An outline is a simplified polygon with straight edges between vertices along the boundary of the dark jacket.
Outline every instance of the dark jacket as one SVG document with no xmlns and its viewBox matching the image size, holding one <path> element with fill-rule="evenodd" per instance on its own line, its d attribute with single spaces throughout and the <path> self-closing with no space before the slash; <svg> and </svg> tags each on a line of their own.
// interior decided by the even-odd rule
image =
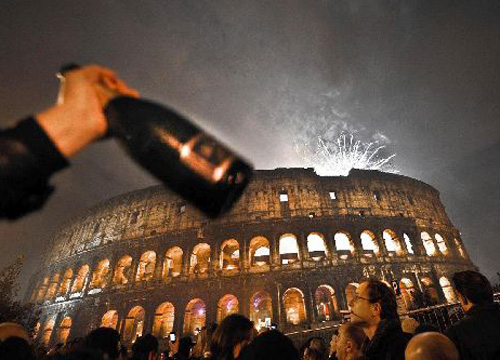
<svg viewBox="0 0 500 360">
<path fill-rule="evenodd" d="M 41 207 L 53 191 L 53 187 L 47 183 L 52 174 L 68 165 L 67 161 L 33 118 L 29 118 L 20 122 L 14 128 L 0 131 L 0 219 L 6 218 L 14 219 Z"/>
<path fill-rule="evenodd" d="M 362 352 L 365 358 L 369 360 L 404 360 L 405 356 L 404 354 L 406 346 L 409 340 L 407 336 L 403 332 L 399 320 L 382 320 L 379 325 L 372 339 L 366 339 L 362 346 Z"/>
<path fill-rule="evenodd" d="M 469 360 L 467 359 L 481 360 L 500 359 L 500 306 L 496 304 L 487 304 L 483 305 L 475 305 L 467 312 L 465 318 L 455 324 L 447 330 L 446 334 L 454 343 L 459 351 L 461 360 Z"/>
</svg>

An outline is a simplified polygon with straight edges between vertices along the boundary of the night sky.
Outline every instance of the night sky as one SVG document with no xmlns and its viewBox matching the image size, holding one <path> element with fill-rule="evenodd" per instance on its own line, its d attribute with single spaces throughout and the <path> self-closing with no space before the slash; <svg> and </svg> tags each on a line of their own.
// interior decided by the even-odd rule
<svg viewBox="0 0 500 360">
<path fill-rule="evenodd" d="M 492 280 L 500 269 L 500 37 L 500 1 L 360 1 L 356 0 L 240 1 L 163 0 L 159 1 L 26 1 L 18 0 L 3 6 L 0 15 L 0 126 L 5 127 L 25 116 L 44 110 L 54 103 L 58 84 L 54 74 L 60 65 L 70 61 L 102 64 L 112 68 L 144 97 L 173 106 L 242 154 L 260 169 L 312 165 L 295 151 L 297 145 L 313 141 L 327 129 L 332 133 L 352 132 L 363 141 L 378 140 L 386 146 L 386 154 L 396 153 L 393 166 L 402 174 L 422 180 L 438 189 L 451 220 L 461 232 L 465 244 L 475 264 Z M 57 190 L 43 210 L 12 223 L 0 222 L 0 267 L 8 266 L 19 253 L 27 255 L 23 283 L 37 266 L 52 234 L 61 223 L 79 214 L 86 208 L 112 196 L 158 183 L 135 165 L 113 141 L 102 141 L 87 149 L 71 160 L 72 166 L 52 178 Z"/>
</svg>

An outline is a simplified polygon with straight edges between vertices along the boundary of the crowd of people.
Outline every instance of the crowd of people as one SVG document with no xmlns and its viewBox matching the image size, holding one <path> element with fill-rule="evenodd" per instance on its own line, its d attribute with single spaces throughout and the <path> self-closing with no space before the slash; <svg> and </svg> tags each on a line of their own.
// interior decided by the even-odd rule
<svg viewBox="0 0 500 360">
<path fill-rule="evenodd" d="M 0 359 L 38 360 L 77 360 L 81 359 L 96 360 L 200 360 L 204 359 L 215 360 L 353 360 L 357 359 L 380 360 L 473 360 L 500 359 L 500 306 L 494 302 L 493 290 L 488 280 L 477 271 L 464 271 L 454 274 L 453 282 L 460 303 L 466 314 L 465 318 L 448 328 L 443 335 L 433 324 L 419 324 L 415 319 L 407 318 L 401 320 L 397 312 L 396 296 L 392 288 L 379 280 L 367 279 L 361 282 L 349 304 L 351 310 L 350 321 L 341 324 L 333 335 L 329 345 L 322 337 L 312 337 L 298 349 L 286 335 L 275 329 L 265 329 L 259 333 L 249 319 L 239 314 L 228 315 L 219 325 L 206 326 L 194 337 L 187 336 L 168 342 L 168 349 L 160 349 L 158 338 L 150 334 L 139 337 L 129 350 L 120 343 L 120 334 L 114 329 L 101 327 L 92 331 L 83 338 L 74 339 L 64 344 L 58 344 L 48 351 L 34 346 L 29 335 L 20 325 L 12 323 L 0 323 Z"/>
</svg>

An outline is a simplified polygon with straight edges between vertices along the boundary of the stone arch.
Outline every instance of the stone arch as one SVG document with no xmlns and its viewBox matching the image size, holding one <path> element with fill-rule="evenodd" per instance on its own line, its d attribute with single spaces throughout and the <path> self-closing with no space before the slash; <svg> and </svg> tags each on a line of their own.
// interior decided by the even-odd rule
<svg viewBox="0 0 500 360">
<path fill-rule="evenodd" d="M 169 277 L 176 277 L 180 276 L 182 272 L 183 260 L 183 251 L 179 246 L 174 246 L 167 250 L 165 254 L 165 259 L 164 259 L 162 276 L 165 279 Z"/>
<path fill-rule="evenodd" d="M 390 253 L 394 253 L 399 256 L 404 255 L 405 252 L 403 248 L 397 235 L 394 230 L 388 228 L 383 231 L 382 235 L 384 242 L 384 243 L 386 250 Z"/>
<path fill-rule="evenodd" d="M 361 245 L 363 250 L 366 251 L 371 251 L 376 255 L 378 256 L 380 252 L 380 248 L 376 239 L 376 238 L 375 234 L 371 231 L 366 229 L 360 235 Z"/>
<path fill-rule="evenodd" d="M 37 339 L 38 336 L 40 331 L 41 325 L 40 321 L 37 321 L 37 322 L 33 330 L 32 337 L 34 340 Z"/>
<path fill-rule="evenodd" d="M 44 327 L 41 340 L 41 344 L 46 347 L 50 344 L 50 341 L 52 333 L 55 324 L 55 320 L 54 318 L 50 318 L 46 323 Z"/>
<path fill-rule="evenodd" d="M 408 253 L 413 255 L 414 253 L 414 251 L 412 243 L 410 238 L 408 234 L 407 233 L 403 233 L 403 237 Z"/>
<path fill-rule="evenodd" d="M 286 316 L 286 320 L 288 324 L 294 325 L 298 325 L 306 321 L 306 312 L 305 307 L 304 296 L 301 290 L 297 288 L 289 288 L 284 292 L 283 297 L 283 304 Z"/>
<path fill-rule="evenodd" d="M 69 267 L 64 274 L 64 276 L 59 287 L 58 296 L 66 296 L 70 287 L 72 281 L 73 275 L 73 270 Z"/>
<path fill-rule="evenodd" d="M 338 254 L 341 259 L 345 259 L 349 256 L 354 255 L 355 249 L 354 244 L 349 233 L 345 231 L 339 231 L 335 233 L 334 238 L 335 247 Z"/>
<path fill-rule="evenodd" d="M 190 263 L 190 273 L 197 275 L 206 275 L 209 273 L 210 261 L 210 245 L 206 243 L 198 243 L 193 249 L 191 256 Z"/>
<path fill-rule="evenodd" d="M 136 282 L 141 281 L 148 281 L 153 279 L 155 270 L 156 258 L 156 252 L 150 250 L 145 252 L 141 256 L 137 269 L 135 280 Z"/>
<path fill-rule="evenodd" d="M 401 293 L 401 297 L 403 301 L 406 310 L 410 310 L 414 308 L 415 306 L 415 297 L 414 299 L 415 290 L 413 282 L 410 279 L 406 278 L 402 278 L 399 283 L 399 285 Z"/>
<path fill-rule="evenodd" d="M 439 301 L 439 297 L 437 291 L 431 278 L 429 277 L 424 277 L 422 278 L 421 279 L 421 283 L 424 291 L 424 301 L 427 306 L 434 305 L 438 303 Z"/>
<path fill-rule="evenodd" d="M 66 344 L 67 339 L 70 333 L 72 324 L 72 319 L 69 317 L 65 317 L 61 322 L 57 331 L 56 342 L 57 343 Z"/>
<path fill-rule="evenodd" d="M 252 296 L 250 300 L 250 307 L 249 312 L 250 316 L 250 320 L 254 322 L 256 328 L 259 330 L 262 328 L 269 328 L 271 324 L 273 315 L 272 304 L 272 299 L 270 294 L 264 291 L 259 291 Z"/>
<path fill-rule="evenodd" d="M 164 302 L 157 307 L 155 314 L 152 333 L 159 339 L 165 338 L 173 329 L 174 320 L 175 316 L 175 308 L 173 304 L 169 302 Z"/>
<path fill-rule="evenodd" d="M 328 255 L 327 246 L 326 248 L 325 238 L 323 234 L 319 232 L 310 232 L 307 237 L 307 246 L 309 255 L 311 259 L 315 261 L 319 261 L 325 259 Z"/>
<path fill-rule="evenodd" d="M 45 298 L 49 300 L 53 298 L 56 294 L 56 291 L 60 281 L 60 275 L 61 274 L 57 273 L 53 275 L 49 285 L 48 288 Z"/>
<path fill-rule="evenodd" d="M 454 240 L 458 253 L 461 257 L 465 259 L 467 258 L 466 253 L 462 244 L 456 237 Z"/>
<path fill-rule="evenodd" d="M 81 266 L 77 274 L 72 286 L 71 293 L 78 293 L 83 291 L 86 282 L 88 278 L 90 272 L 90 268 L 89 265 L 85 264 L 86 265 Z"/>
<path fill-rule="evenodd" d="M 438 233 L 436 233 L 434 237 L 435 237 L 436 243 L 439 251 L 444 255 L 448 255 L 449 251 L 448 252 L 448 247 L 444 238 Z"/>
<path fill-rule="evenodd" d="M 338 305 L 334 289 L 329 285 L 324 284 L 317 287 L 314 296 L 318 317 L 318 321 L 320 322 L 333 320 L 338 318 Z"/>
<path fill-rule="evenodd" d="M 36 299 L 38 301 L 43 301 L 47 292 L 47 291 L 49 284 L 49 277 L 44 277 L 39 287 L 38 288 Z"/>
<path fill-rule="evenodd" d="M 230 294 L 226 294 L 218 301 L 217 308 L 217 323 L 221 323 L 224 318 L 232 314 L 238 313 L 239 309 L 239 302 L 235 295 Z"/>
<path fill-rule="evenodd" d="M 238 270 L 240 261 L 240 250 L 238 241 L 234 239 L 228 239 L 223 242 L 221 246 L 220 255 L 220 268 L 223 270 Z"/>
<path fill-rule="evenodd" d="M 299 251 L 297 239 L 295 235 L 290 233 L 280 235 L 279 242 L 280 263 L 285 265 L 287 264 L 291 264 L 299 260 Z"/>
<path fill-rule="evenodd" d="M 359 283 L 355 282 L 351 282 L 346 286 L 345 293 L 346 298 L 347 308 L 350 309 L 350 305 L 354 299 L 356 292 L 357 288 L 359 287 Z"/>
<path fill-rule="evenodd" d="M 109 269 L 110 263 L 109 259 L 102 259 L 97 265 L 92 277 L 91 286 L 92 289 L 96 289 L 98 288 L 102 289 L 106 287 L 107 283 L 107 276 L 109 273 Z"/>
<path fill-rule="evenodd" d="M 185 312 L 184 321 L 184 334 L 194 334 L 196 329 L 200 329 L 205 326 L 206 320 L 206 306 L 204 302 L 199 298 L 194 298 L 187 304 Z"/>
<path fill-rule="evenodd" d="M 123 331 L 123 338 L 124 342 L 130 344 L 134 342 L 138 336 L 142 336 L 144 328 L 145 311 L 142 306 L 134 306 L 129 312 L 125 320 Z"/>
<path fill-rule="evenodd" d="M 270 265 L 270 249 L 269 242 L 266 238 L 261 236 L 258 236 L 251 239 L 250 244 L 250 262 L 251 266 L 257 266 Z"/>
<path fill-rule="evenodd" d="M 131 273 L 132 257 L 129 255 L 125 255 L 121 257 L 117 263 L 113 279 L 113 283 L 116 284 L 126 284 L 130 281 L 131 277 Z"/>
<path fill-rule="evenodd" d="M 434 243 L 432 240 L 432 238 L 427 232 L 423 231 L 422 233 L 421 231 L 421 239 L 425 250 L 427 255 L 430 256 L 431 256 L 435 255 L 436 251 Z"/>
<path fill-rule="evenodd" d="M 115 310 L 108 310 L 103 316 L 101 322 L 101 327 L 111 328 L 116 330 L 118 323 L 118 312 Z"/>
<path fill-rule="evenodd" d="M 439 279 L 439 283 L 442 289 L 444 295 L 448 303 L 456 303 L 457 301 L 457 297 L 455 292 L 448 278 L 444 276 Z"/>
</svg>

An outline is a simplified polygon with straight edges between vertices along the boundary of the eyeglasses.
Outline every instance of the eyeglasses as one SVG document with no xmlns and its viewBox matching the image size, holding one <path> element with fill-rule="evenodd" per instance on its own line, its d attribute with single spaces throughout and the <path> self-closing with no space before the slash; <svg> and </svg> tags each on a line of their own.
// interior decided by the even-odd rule
<svg viewBox="0 0 500 360">
<path fill-rule="evenodd" d="M 359 300 L 364 300 L 370 302 L 370 299 L 368 298 L 363 297 L 357 294 L 354 294 L 354 295 L 351 301 L 352 304 L 356 303 Z"/>
</svg>

